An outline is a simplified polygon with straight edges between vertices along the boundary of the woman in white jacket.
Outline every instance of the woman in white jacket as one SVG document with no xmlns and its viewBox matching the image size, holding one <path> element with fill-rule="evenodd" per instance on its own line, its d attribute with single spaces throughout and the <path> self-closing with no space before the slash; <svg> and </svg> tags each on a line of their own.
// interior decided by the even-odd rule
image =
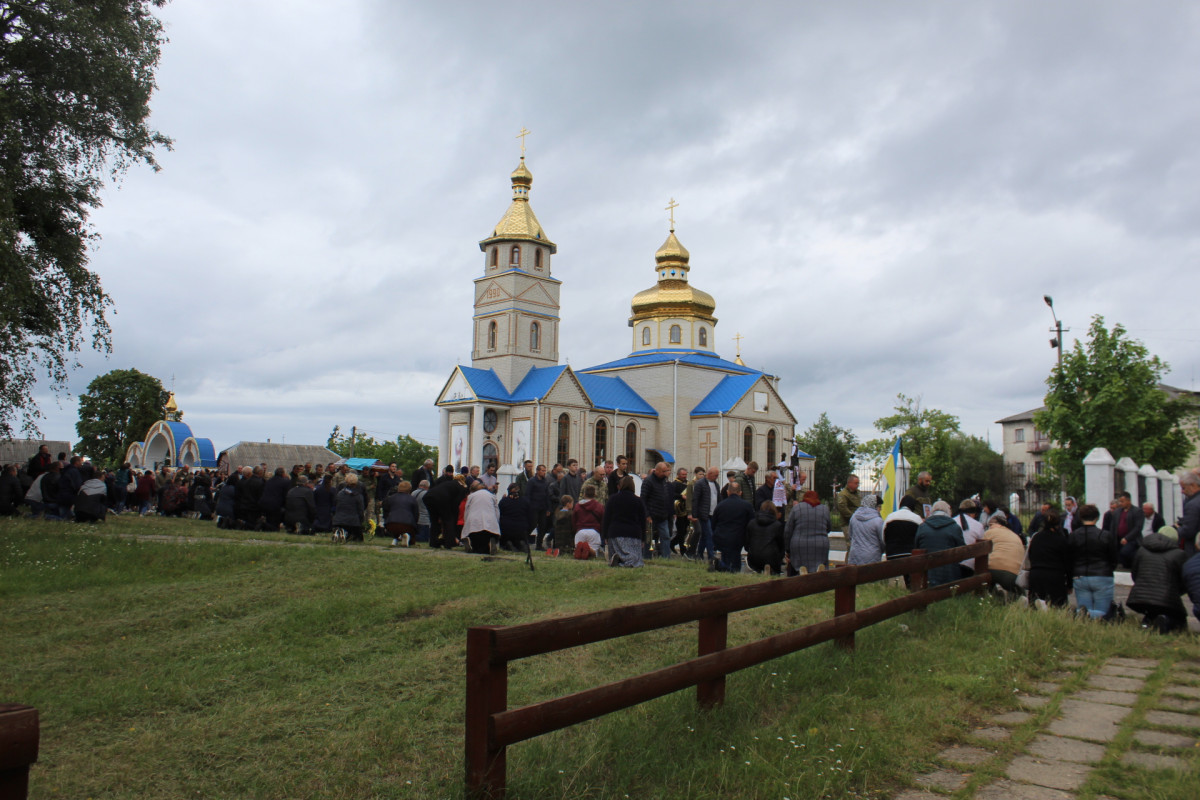
<svg viewBox="0 0 1200 800">
<path fill-rule="evenodd" d="M 475 482 L 467 499 L 464 513 L 463 538 L 469 540 L 469 550 L 474 553 L 487 553 L 494 552 L 499 539 L 500 531 L 499 506 L 498 499 L 493 492 L 485 488 L 481 482 Z"/>
</svg>

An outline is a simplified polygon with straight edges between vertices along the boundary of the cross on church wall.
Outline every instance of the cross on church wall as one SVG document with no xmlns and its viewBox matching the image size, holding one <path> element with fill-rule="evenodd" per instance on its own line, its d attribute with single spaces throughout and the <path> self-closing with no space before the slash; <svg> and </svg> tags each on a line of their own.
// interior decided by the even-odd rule
<svg viewBox="0 0 1200 800">
<path fill-rule="evenodd" d="M 712 450 L 718 447 L 718 442 L 713 440 L 713 434 L 710 429 L 705 432 L 705 439 L 699 444 L 699 448 L 704 452 L 704 460 L 706 469 L 711 468 L 712 464 Z"/>
</svg>

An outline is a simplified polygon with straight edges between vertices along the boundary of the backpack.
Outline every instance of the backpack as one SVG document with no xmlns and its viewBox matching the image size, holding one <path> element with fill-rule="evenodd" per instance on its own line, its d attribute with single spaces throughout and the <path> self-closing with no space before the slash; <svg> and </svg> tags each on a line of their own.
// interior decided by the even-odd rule
<svg viewBox="0 0 1200 800">
<path fill-rule="evenodd" d="M 588 542 L 586 541 L 581 541 L 575 545 L 574 556 L 575 559 L 584 560 L 590 559 L 595 555 Z"/>
</svg>

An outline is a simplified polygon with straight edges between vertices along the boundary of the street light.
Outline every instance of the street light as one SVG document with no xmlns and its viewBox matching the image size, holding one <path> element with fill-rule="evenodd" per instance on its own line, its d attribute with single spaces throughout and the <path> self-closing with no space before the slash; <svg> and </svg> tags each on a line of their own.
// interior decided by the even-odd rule
<svg viewBox="0 0 1200 800">
<path fill-rule="evenodd" d="M 1053 298 L 1048 295 L 1044 295 L 1043 300 L 1050 309 L 1056 326 L 1052 331 L 1057 335 L 1050 340 L 1050 347 L 1057 348 L 1058 354 L 1058 363 L 1061 371 L 1063 355 L 1063 332 L 1062 323 L 1057 317 L 1054 311 Z"/>
</svg>

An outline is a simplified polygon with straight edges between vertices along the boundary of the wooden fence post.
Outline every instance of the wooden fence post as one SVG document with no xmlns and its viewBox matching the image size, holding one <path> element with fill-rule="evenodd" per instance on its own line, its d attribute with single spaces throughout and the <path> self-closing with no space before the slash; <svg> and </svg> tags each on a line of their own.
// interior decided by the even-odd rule
<svg viewBox="0 0 1200 800">
<path fill-rule="evenodd" d="M 18 704 L 0 704 L 0 797 L 4 800 L 24 800 L 28 795 L 28 778 L 30 765 L 37 761 L 38 756 L 40 732 L 39 716 L 36 708 Z"/>
<path fill-rule="evenodd" d="M 928 588 L 927 570 L 920 570 L 910 574 L 910 592 L 918 592 Z M 927 554 L 924 549 L 914 549 L 912 553 L 914 557 Z M 921 607 L 913 610 L 919 613 L 924 613 L 926 607 Z"/>
<path fill-rule="evenodd" d="M 713 617 L 703 617 L 698 620 L 698 656 L 704 656 L 726 649 L 728 614 L 721 614 Z M 697 702 L 701 708 L 709 709 L 724 703 L 726 683 L 725 676 L 697 683 Z M 719 586 L 701 587 L 701 593 L 725 588 Z"/>
<path fill-rule="evenodd" d="M 976 557 L 974 564 L 974 575 L 980 575 L 989 571 L 989 555 L 986 553 Z M 975 591 L 976 596 L 982 596 L 989 591 L 995 582 L 989 581 L 989 584 L 978 587 Z"/>
<path fill-rule="evenodd" d="M 834 617 L 855 613 L 856 607 L 856 591 L 857 567 L 850 565 L 840 565 L 839 571 L 848 572 L 850 576 L 847 585 L 836 587 L 834 591 Z M 838 647 L 845 650 L 853 650 L 855 646 L 855 635 L 853 630 L 847 635 L 834 640 Z"/>
<path fill-rule="evenodd" d="M 468 628 L 467 647 L 466 727 L 466 789 L 468 797 L 486 800 L 502 800 L 506 790 L 506 749 L 494 745 L 491 715 L 507 709 L 507 662 L 494 663 L 492 657 L 496 626 L 481 626 Z"/>
</svg>

